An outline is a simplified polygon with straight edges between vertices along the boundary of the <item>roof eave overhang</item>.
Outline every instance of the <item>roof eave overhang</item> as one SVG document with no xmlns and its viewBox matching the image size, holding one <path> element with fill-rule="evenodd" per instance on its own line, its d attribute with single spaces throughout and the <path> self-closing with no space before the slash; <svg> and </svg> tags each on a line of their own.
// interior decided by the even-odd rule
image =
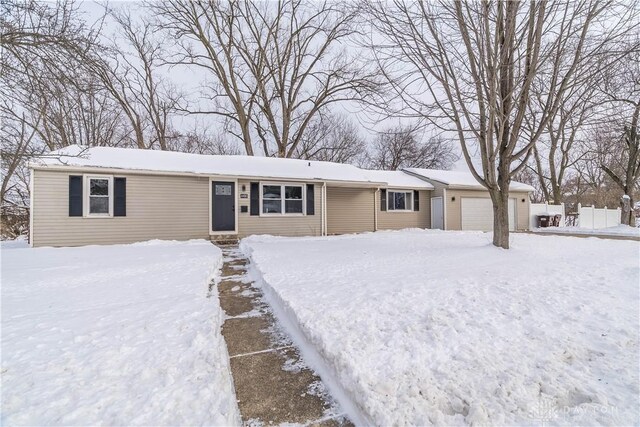
<svg viewBox="0 0 640 427">
<path fill-rule="evenodd" d="M 423 185 L 410 186 L 404 185 L 400 185 L 386 184 L 382 187 L 384 188 L 391 189 L 414 190 L 419 190 L 430 191 L 434 190 L 434 187 L 427 187 Z"/>
<path fill-rule="evenodd" d="M 476 191 L 487 190 L 486 188 L 480 185 L 460 185 L 452 184 L 422 175 L 418 173 L 409 170 L 403 169 L 404 172 L 408 174 L 424 180 L 428 182 L 435 182 L 447 187 L 448 189 L 461 190 L 474 190 Z M 533 189 L 510 189 L 510 191 L 521 192 L 533 192 Z"/>
<path fill-rule="evenodd" d="M 488 191 L 488 189 L 484 187 L 480 186 L 461 185 L 449 184 L 442 184 L 445 185 L 447 189 L 456 190 L 482 191 Z M 528 189 L 519 189 L 517 188 L 515 189 L 512 188 L 508 191 L 513 192 L 531 192 L 534 190 Z"/>
<path fill-rule="evenodd" d="M 64 165 L 52 165 L 29 163 L 28 167 L 34 170 L 65 171 L 70 172 L 93 173 L 118 174 L 150 175 L 163 176 L 175 176 L 198 177 L 204 178 L 209 177 L 232 177 L 237 179 L 252 180 L 268 180 L 298 182 L 315 182 L 326 183 L 332 186 L 344 186 L 374 188 L 387 185 L 387 182 L 341 180 L 320 178 L 282 177 L 284 176 L 263 176 L 253 175 L 204 173 L 173 171 L 164 171 L 141 169 L 136 169 L 90 166 Z"/>
</svg>

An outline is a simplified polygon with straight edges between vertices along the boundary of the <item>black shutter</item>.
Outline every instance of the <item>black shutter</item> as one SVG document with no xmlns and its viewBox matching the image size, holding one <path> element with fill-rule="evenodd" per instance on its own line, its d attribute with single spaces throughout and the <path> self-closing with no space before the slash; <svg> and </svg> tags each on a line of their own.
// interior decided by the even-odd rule
<svg viewBox="0 0 640 427">
<path fill-rule="evenodd" d="M 250 215 L 259 215 L 259 183 L 253 181 L 250 185 Z"/>
<path fill-rule="evenodd" d="M 306 214 L 309 215 L 314 215 L 315 213 L 314 196 L 314 184 L 307 184 L 306 187 L 306 195 L 307 199 L 306 204 Z"/>
<path fill-rule="evenodd" d="M 83 216 L 83 176 L 69 176 L 69 216 Z"/>
<path fill-rule="evenodd" d="M 126 216 L 126 178 L 116 177 L 114 180 L 114 210 L 113 212 L 114 216 Z"/>
<path fill-rule="evenodd" d="M 415 190 L 414 189 L 413 196 L 413 201 L 414 205 L 413 210 L 415 211 L 419 211 L 419 191 Z"/>
<path fill-rule="evenodd" d="M 387 193 L 386 189 L 382 189 L 380 190 L 381 196 L 381 205 L 380 207 L 381 211 L 386 211 L 387 209 Z"/>
</svg>

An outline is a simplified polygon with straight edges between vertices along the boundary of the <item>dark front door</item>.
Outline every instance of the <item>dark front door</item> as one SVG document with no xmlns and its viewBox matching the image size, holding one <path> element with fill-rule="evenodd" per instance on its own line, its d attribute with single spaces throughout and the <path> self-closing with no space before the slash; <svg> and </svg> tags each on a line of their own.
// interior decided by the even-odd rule
<svg viewBox="0 0 640 427">
<path fill-rule="evenodd" d="M 212 231 L 235 231 L 235 182 L 212 182 Z"/>
</svg>

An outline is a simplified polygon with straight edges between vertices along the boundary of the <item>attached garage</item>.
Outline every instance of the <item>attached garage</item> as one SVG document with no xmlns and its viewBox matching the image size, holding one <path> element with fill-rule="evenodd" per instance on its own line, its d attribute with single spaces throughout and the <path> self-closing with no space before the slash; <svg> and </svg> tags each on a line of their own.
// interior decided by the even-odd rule
<svg viewBox="0 0 640 427">
<path fill-rule="evenodd" d="M 491 199 L 476 197 L 461 197 L 461 230 L 468 230 L 493 231 L 493 207 Z M 516 198 L 509 198 L 509 229 L 512 231 L 516 230 Z"/>
<path fill-rule="evenodd" d="M 488 192 L 469 172 L 455 171 L 446 171 L 416 168 L 408 168 L 403 171 L 426 180 L 434 186 L 431 202 L 432 206 L 432 228 L 442 228 L 446 230 L 470 230 L 493 231 L 493 212 L 492 203 Z M 512 181 L 509 194 L 509 228 L 513 231 L 523 231 L 529 229 L 530 194 L 534 189 L 530 185 Z"/>
</svg>

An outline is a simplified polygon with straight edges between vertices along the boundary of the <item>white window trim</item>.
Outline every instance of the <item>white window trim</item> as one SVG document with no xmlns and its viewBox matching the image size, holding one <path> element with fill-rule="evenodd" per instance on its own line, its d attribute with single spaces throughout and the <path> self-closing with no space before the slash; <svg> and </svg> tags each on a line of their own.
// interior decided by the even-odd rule
<svg viewBox="0 0 640 427">
<path fill-rule="evenodd" d="M 83 175 L 83 210 L 85 218 L 109 218 L 113 217 L 114 194 L 113 193 L 114 190 L 113 185 L 113 175 L 95 175 Z M 90 185 L 89 184 L 91 179 L 108 179 L 109 203 L 109 212 L 106 214 L 102 214 L 90 213 L 89 210 Z"/>
<path fill-rule="evenodd" d="M 306 184 L 297 182 L 260 182 L 259 205 L 259 216 L 270 217 L 280 217 L 285 216 L 289 217 L 304 216 L 306 215 Z M 281 213 L 263 213 L 263 186 L 281 186 Z M 285 213 L 285 186 L 292 186 L 301 187 L 302 191 L 302 213 Z M 293 198 L 288 200 L 294 200 Z"/>
<path fill-rule="evenodd" d="M 387 189 L 387 197 L 386 204 L 387 202 L 387 207 L 386 211 L 393 213 L 403 213 L 414 212 L 414 194 L 413 190 L 393 189 Z M 390 194 L 392 193 L 409 193 L 410 195 L 409 208 L 401 210 L 399 209 L 389 209 L 389 203 L 391 199 Z M 406 200 L 405 201 L 405 205 L 407 205 Z"/>
</svg>

